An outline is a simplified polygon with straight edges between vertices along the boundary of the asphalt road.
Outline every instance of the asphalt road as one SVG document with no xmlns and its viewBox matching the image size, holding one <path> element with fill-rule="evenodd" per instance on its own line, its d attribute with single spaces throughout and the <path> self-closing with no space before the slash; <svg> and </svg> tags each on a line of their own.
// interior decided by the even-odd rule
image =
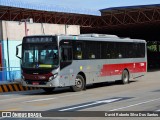
<svg viewBox="0 0 160 120">
<path fill-rule="evenodd" d="M 73 92 L 68 88 L 57 88 L 54 92 L 49 94 L 44 92 L 43 90 L 26 91 L 20 92 L 0 93 L 0 111 L 43 111 L 54 112 L 61 111 L 70 112 L 77 111 L 105 111 L 109 112 L 122 111 L 141 111 L 139 112 L 145 111 L 156 112 L 160 111 L 160 70 L 154 70 L 149 72 L 144 76 L 135 80 L 131 80 L 130 84 L 124 85 L 117 83 L 105 83 L 97 85 L 91 85 L 87 86 L 87 90 L 79 92 Z M 63 117 L 59 118 L 59 117 L 53 118 L 56 119 L 96 119 L 94 120 L 101 119 L 122 119 L 138 119 L 159 120 L 160 117 L 117 117 L 107 117 L 103 117 L 77 117 Z M 91 113 L 87 112 L 83 114 L 95 114 L 92 116 L 96 116 L 96 113 L 96 112 Z M 0 118 L 1 119 L 10 119 L 8 118 Z M 54 119 L 52 118 L 46 118 L 48 119 Z M 98 116 L 98 112 L 97 112 L 97 116 Z"/>
</svg>

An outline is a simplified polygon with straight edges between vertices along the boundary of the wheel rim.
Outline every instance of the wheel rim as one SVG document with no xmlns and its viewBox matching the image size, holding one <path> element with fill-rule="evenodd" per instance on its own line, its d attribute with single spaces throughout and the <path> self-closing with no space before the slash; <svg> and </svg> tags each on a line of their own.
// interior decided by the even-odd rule
<svg viewBox="0 0 160 120">
<path fill-rule="evenodd" d="M 82 80 L 80 78 L 76 78 L 75 85 L 77 88 L 82 88 Z"/>
<path fill-rule="evenodd" d="M 124 82 L 128 82 L 128 73 L 126 72 L 124 72 L 123 78 Z"/>
</svg>

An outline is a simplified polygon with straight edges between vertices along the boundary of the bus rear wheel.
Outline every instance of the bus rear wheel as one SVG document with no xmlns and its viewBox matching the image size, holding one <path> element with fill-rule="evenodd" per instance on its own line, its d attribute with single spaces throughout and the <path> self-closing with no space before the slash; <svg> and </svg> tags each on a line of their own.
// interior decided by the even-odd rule
<svg viewBox="0 0 160 120">
<path fill-rule="evenodd" d="M 76 76 L 75 85 L 70 88 L 75 92 L 82 91 L 85 87 L 85 82 L 84 78 L 80 75 L 79 74 Z"/>
<path fill-rule="evenodd" d="M 129 74 L 127 70 L 124 70 L 122 74 L 122 84 L 128 84 L 129 82 Z"/>
<path fill-rule="evenodd" d="M 53 87 L 51 88 L 42 88 L 45 92 L 49 93 L 54 92 L 52 91 L 56 88 Z"/>
</svg>

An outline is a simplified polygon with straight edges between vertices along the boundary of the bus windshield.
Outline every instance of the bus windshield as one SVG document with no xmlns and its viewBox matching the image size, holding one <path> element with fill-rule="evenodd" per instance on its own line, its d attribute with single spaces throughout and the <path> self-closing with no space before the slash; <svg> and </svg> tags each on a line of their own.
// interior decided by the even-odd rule
<svg viewBox="0 0 160 120">
<path fill-rule="evenodd" d="M 25 68 L 37 68 L 35 69 L 42 68 L 53 68 L 58 67 L 59 63 L 58 50 L 58 46 L 54 43 L 27 43 L 23 45 L 22 50 L 23 48 L 22 53 L 23 51 L 22 56 L 23 54 L 22 59 L 22 67 Z"/>
</svg>

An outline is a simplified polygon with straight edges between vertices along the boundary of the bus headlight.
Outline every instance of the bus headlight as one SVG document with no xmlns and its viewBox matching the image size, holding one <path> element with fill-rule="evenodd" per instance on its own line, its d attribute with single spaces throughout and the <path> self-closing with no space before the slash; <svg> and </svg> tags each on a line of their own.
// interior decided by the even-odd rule
<svg viewBox="0 0 160 120">
<path fill-rule="evenodd" d="M 53 80 L 54 79 L 58 76 L 58 73 L 55 73 L 53 76 L 49 77 L 49 81 Z"/>
</svg>

